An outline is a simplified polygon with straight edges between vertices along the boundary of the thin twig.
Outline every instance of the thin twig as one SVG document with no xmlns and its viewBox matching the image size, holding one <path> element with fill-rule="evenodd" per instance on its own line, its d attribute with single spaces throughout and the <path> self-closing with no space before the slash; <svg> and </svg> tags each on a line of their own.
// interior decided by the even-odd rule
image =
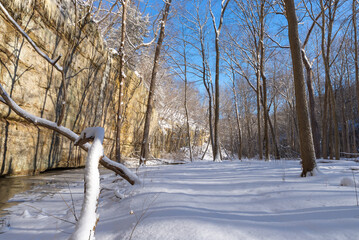
<svg viewBox="0 0 359 240">
<path fill-rule="evenodd" d="M 65 127 L 56 125 L 57 123 L 48 120 L 44 118 L 37 117 L 27 112 L 23 109 L 15 102 L 13 100 L 8 94 L 0 83 L 0 95 L 5 101 L 7 106 L 8 106 L 19 116 L 23 118 L 27 121 L 37 126 L 41 126 L 54 131 L 66 137 L 72 141 L 75 141 L 78 137 L 78 135 L 69 129 Z M 104 167 L 109 169 L 113 171 L 118 174 L 125 179 L 131 184 L 141 183 L 140 179 L 127 168 L 123 164 L 115 162 L 111 160 L 104 155 L 100 162 Z M 91 145 L 89 143 L 85 144 L 79 146 L 86 151 L 88 151 Z"/>
<path fill-rule="evenodd" d="M 32 208 L 38 211 L 40 212 L 38 213 L 43 213 L 49 216 L 62 221 L 72 224 L 76 225 L 76 223 L 70 221 L 56 216 L 49 213 L 45 212 L 41 209 L 35 207 L 27 204 L 24 204 L 24 205 Z"/>
<path fill-rule="evenodd" d="M 355 177 L 354 170 L 352 170 L 353 179 L 354 181 L 354 185 L 355 189 L 356 197 L 357 206 L 359 206 L 358 195 L 357 191 L 357 187 Z"/>
</svg>

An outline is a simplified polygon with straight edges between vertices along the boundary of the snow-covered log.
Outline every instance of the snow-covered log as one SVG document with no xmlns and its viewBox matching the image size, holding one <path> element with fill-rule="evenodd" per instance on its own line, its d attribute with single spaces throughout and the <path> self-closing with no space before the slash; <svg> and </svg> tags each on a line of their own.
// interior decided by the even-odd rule
<svg viewBox="0 0 359 240">
<path fill-rule="evenodd" d="M 15 103 L 10 97 L 1 84 L 0 85 L 0 96 L 2 97 L 1 102 L 5 102 L 16 114 L 23 118 L 27 121 L 37 126 L 41 126 L 55 131 L 60 134 L 66 137 L 72 141 L 78 140 L 78 135 L 69 129 L 65 127 L 56 125 L 58 124 L 43 118 L 37 117 L 27 112 Z M 104 155 L 100 162 L 103 166 L 113 171 L 118 174 L 126 180 L 131 184 L 137 184 L 141 182 L 139 178 L 132 172 L 122 164 L 114 162 Z M 91 145 L 88 143 L 84 144 L 80 144 L 79 146 L 86 151 L 88 151 Z"/>
<path fill-rule="evenodd" d="M 91 147 L 89 149 L 86 163 L 84 180 L 85 178 L 85 194 L 82 206 L 81 214 L 76 226 L 75 230 L 69 239 L 72 240 L 94 240 L 95 238 L 94 234 L 98 219 L 97 208 L 100 191 L 100 182 L 98 166 L 99 162 L 103 155 L 103 151 L 104 129 L 101 127 L 90 127 L 83 130 L 80 136 L 75 140 L 75 145 L 81 145 L 93 140 Z"/>
</svg>

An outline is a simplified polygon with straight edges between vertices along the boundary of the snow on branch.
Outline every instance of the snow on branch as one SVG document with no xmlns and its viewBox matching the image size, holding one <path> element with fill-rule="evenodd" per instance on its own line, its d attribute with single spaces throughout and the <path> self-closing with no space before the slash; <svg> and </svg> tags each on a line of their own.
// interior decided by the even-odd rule
<svg viewBox="0 0 359 240">
<path fill-rule="evenodd" d="M 0 100 L 10 107 L 16 114 L 23 118 L 27 121 L 37 126 L 41 126 L 55 131 L 60 134 L 66 137 L 72 141 L 78 140 L 78 135 L 69 129 L 65 127 L 56 125 L 58 124 L 43 118 L 37 117 L 29 113 L 16 104 L 11 98 L 0 83 L 0 96 L 1 96 Z M 140 179 L 132 172 L 122 164 L 115 162 L 111 160 L 104 155 L 100 162 L 103 166 L 113 171 L 118 174 L 126 180 L 131 184 L 137 184 L 141 183 Z M 86 151 L 89 151 L 90 145 L 88 142 L 79 146 Z"/>
<path fill-rule="evenodd" d="M 83 130 L 81 134 L 75 141 L 75 145 L 78 145 L 86 143 L 89 141 L 93 140 L 93 143 L 88 151 L 88 155 L 86 163 L 85 172 L 85 188 L 85 194 L 82 206 L 81 213 L 80 217 L 76 225 L 75 231 L 73 233 L 70 237 L 70 240 L 82 240 L 95 239 L 94 235 L 96 226 L 98 221 L 99 217 L 97 213 L 97 209 L 98 201 L 100 193 L 100 176 L 99 172 L 98 167 L 99 162 L 103 155 L 103 151 L 104 129 L 101 127 L 90 127 Z"/>
</svg>

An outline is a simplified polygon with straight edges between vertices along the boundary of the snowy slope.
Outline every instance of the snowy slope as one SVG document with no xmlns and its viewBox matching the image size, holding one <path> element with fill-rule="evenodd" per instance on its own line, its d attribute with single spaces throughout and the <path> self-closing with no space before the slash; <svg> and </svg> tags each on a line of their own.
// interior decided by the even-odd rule
<svg viewBox="0 0 359 240">
<path fill-rule="evenodd" d="M 126 185 L 112 174 L 103 175 L 101 197 L 99 207 L 100 221 L 96 230 L 96 238 L 101 240 L 114 239 L 247 239 L 359 239 L 359 209 L 356 198 L 355 185 L 350 183 L 353 178 L 352 169 L 359 169 L 359 164 L 353 161 L 330 161 L 318 164 L 322 173 L 314 177 L 300 178 L 300 161 L 276 161 L 268 162 L 249 160 L 218 163 L 206 162 L 199 162 L 180 165 L 154 166 L 143 168 L 139 171 L 143 184 L 135 187 Z M 65 188 L 61 193 L 35 201 L 36 196 L 17 195 L 16 199 L 26 198 L 26 202 L 9 209 L 13 214 L 6 220 L 10 227 L 2 226 L 0 239 L 67 239 L 75 226 L 54 217 L 62 218 L 67 221 L 74 221 L 73 215 L 62 199 L 63 197 L 71 209 L 71 194 Z M 71 189 L 77 211 L 81 210 L 82 194 L 82 185 L 72 184 Z M 339 185 L 345 177 L 349 182 L 348 186 Z M 38 208 L 48 213 L 39 213 Z M 359 174 L 355 176 L 359 179 Z"/>
</svg>

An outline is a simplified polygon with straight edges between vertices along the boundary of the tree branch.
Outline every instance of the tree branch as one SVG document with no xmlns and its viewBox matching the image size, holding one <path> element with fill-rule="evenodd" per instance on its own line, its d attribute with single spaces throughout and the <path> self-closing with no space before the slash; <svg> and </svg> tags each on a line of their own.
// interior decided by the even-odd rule
<svg viewBox="0 0 359 240">
<path fill-rule="evenodd" d="M 66 96 L 66 82 L 65 78 L 66 78 L 63 67 L 58 64 L 59 59 L 60 61 L 61 55 L 56 58 L 57 59 L 52 59 L 38 47 L 23 29 L 17 23 L 8 12 L 2 4 L 0 1 L 0 9 L 4 14 L 7 18 L 13 25 L 30 44 L 37 53 L 48 62 L 53 66 L 60 72 L 62 77 L 63 91 L 63 98 L 61 111 L 60 116 L 58 120 L 57 125 L 60 126 L 64 115 L 65 110 Z"/>
<path fill-rule="evenodd" d="M 64 136 L 74 142 L 78 137 L 78 135 L 69 129 L 65 127 L 56 125 L 58 124 L 43 118 L 37 117 L 27 112 L 15 103 L 5 90 L 0 83 L 0 97 L 1 95 L 0 101 L 5 103 L 8 106 L 19 116 L 23 118 L 27 121 L 37 126 L 45 127 L 45 128 L 53 130 L 58 133 Z M 142 182 L 138 177 L 122 164 L 115 162 L 111 160 L 104 155 L 100 162 L 103 166 L 113 171 L 118 174 L 126 180 L 131 184 L 138 184 Z M 89 143 L 79 146 L 87 152 L 91 146 Z"/>
</svg>

